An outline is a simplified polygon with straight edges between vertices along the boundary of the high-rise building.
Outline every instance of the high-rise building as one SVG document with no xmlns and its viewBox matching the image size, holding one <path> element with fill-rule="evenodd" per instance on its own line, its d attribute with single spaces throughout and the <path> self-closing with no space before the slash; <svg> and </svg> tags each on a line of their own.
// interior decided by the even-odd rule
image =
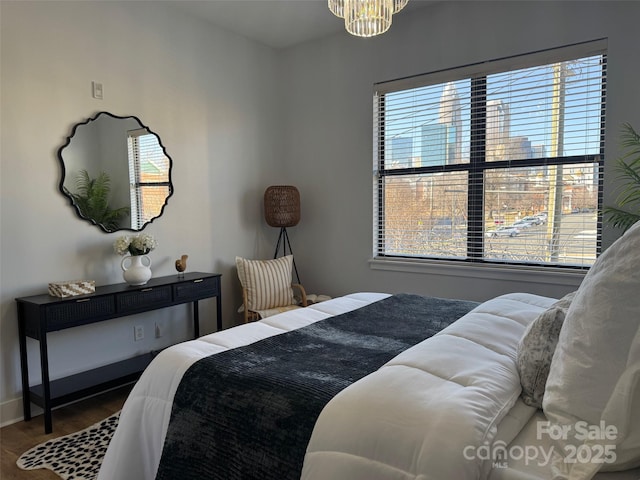
<svg viewBox="0 0 640 480">
<path fill-rule="evenodd" d="M 423 125 L 422 130 L 421 166 L 425 166 L 444 165 L 454 163 L 457 158 L 457 152 L 460 148 L 456 142 L 456 130 L 454 126 L 446 124 L 438 123 L 439 124 Z"/>
<path fill-rule="evenodd" d="M 510 136 L 510 116 L 509 105 L 500 99 L 486 101 L 486 141 L 487 149 L 493 149 L 499 145 L 507 143 L 507 140 Z"/>
<path fill-rule="evenodd" d="M 412 167 L 413 147 L 413 137 L 404 137 L 400 136 L 395 138 L 391 139 L 390 159 L 394 165 L 405 167 Z"/>
<path fill-rule="evenodd" d="M 440 125 L 446 126 L 444 135 L 447 143 L 445 163 L 450 164 L 458 163 L 461 159 L 462 135 L 462 117 L 460 99 L 454 82 L 447 82 L 444 87 L 440 98 L 439 115 L 439 121 Z"/>
</svg>

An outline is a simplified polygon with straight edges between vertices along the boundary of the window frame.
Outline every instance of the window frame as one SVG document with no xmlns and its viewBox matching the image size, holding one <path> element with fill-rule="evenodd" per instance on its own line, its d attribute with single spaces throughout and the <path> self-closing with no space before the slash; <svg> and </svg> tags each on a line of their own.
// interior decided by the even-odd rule
<svg viewBox="0 0 640 480">
<path fill-rule="evenodd" d="M 488 259 L 484 257 L 484 175 L 486 171 L 500 169 L 574 165 L 589 163 L 598 165 L 597 225 L 596 256 L 601 254 L 604 165 L 607 53 L 607 43 L 606 38 L 567 46 L 483 62 L 375 84 L 373 98 L 374 215 L 373 222 L 373 261 L 395 259 L 401 262 L 435 264 L 445 262 L 517 267 L 585 271 L 589 269 L 590 265 L 581 265 Z M 562 156 L 512 160 L 486 160 L 486 133 L 487 77 L 494 74 L 557 63 L 602 54 L 602 84 L 600 108 L 600 138 L 599 153 L 593 154 Z M 416 256 L 384 253 L 386 237 L 383 232 L 385 223 L 384 213 L 384 181 L 386 177 L 399 177 L 412 175 L 450 172 L 467 172 L 467 241 L 465 258 L 447 258 L 425 255 Z M 461 80 L 471 80 L 470 120 L 471 130 L 469 142 L 469 162 L 385 169 L 385 94 Z"/>
<path fill-rule="evenodd" d="M 173 194 L 173 187 L 170 178 L 171 160 L 168 156 L 157 135 L 153 133 L 146 127 L 126 131 L 129 155 L 128 161 L 129 165 L 129 174 L 130 180 L 129 184 L 131 207 L 131 228 L 134 230 L 142 230 L 145 225 L 161 214 L 164 209 L 167 199 Z M 159 181 L 143 181 L 142 176 L 141 159 L 143 155 L 143 149 L 140 142 L 140 137 L 150 136 L 156 139 L 157 147 L 157 151 L 162 152 L 163 157 L 167 159 L 167 180 Z M 164 202 L 158 215 L 152 216 L 151 220 L 145 219 L 145 209 L 144 194 L 147 189 L 159 188 L 157 187 L 166 187 L 168 191 L 164 198 Z"/>
</svg>

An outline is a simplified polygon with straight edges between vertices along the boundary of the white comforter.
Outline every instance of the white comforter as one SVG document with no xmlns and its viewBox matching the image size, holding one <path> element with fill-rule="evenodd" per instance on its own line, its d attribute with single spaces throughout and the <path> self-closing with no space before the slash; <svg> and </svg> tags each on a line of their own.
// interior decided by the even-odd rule
<svg viewBox="0 0 640 480">
<path fill-rule="evenodd" d="M 476 448 L 492 444 L 499 423 L 514 405 L 521 392 L 520 382 L 515 363 L 518 342 L 528 324 L 552 303 L 552 299 L 525 294 L 509 294 L 484 303 L 438 334 L 403 352 L 380 369 L 340 393 L 326 406 L 317 422 L 306 455 L 302 478 L 306 480 L 435 479 L 474 479 L 486 477 L 491 464 L 482 460 Z"/>
<path fill-rule="evenodd" d="M 528 294 L 509 294 L 486 302 L 443 331 L 397 356 L 380 369 L 350 386 L 329 402 L 318 419 L 308 448 L 302 475 L 305 480 L 475 479 L 486 477 L 491 466 L 477 457 L 475 449 L 492 441 L 500 422 L 515 403 L 520 393 L 520 384 L 515 364 L 517 344 L 527 325 L 555 300 Z M 118 428 L 106 454 L 98 480 L 133 479 L 154 479 L 157 470 L 170 416 L 173 397 L 184 372 L 200 358 L 307 325 L 330 316 L 355 309 L 388 296 L 375 293 L 357 293 L 202 337 L 164 350 L 150 365 L 134 388 L 123 408 Z"/>
</svg>

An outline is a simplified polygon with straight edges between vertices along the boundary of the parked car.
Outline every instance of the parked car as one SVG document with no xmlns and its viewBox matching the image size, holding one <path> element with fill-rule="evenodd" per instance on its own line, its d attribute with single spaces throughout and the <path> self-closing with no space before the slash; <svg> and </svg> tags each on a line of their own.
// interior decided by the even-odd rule
<svg viewBox="0 0 640 480">
<path fill-rule="evenodd" d="M 534 225 L 540 225 L 544 223 L 544 221 L 541 217 L 533 216 L 527 216 L 523 218 L 522 221 L 528 222 Z"/>
<path fill-rule="evenodd" d="M 492 237 L 505 236 L 514 237 L 520 233 L 519 229 L 515 227 L 511 226 L 503 226 L 494 230 L 488 231 L 484 234 L 488 237 Z"/>
<path fill-rule="evenodd" d="M 520 220 L 513 223 L 512 226 L 518 229 L 526 229 L 531 228 L 533 224 L 530 222 L 524 220 Z"/>
<path fill-rule="evenodd" d="M 534 216 L 540 219 L 541 219 L 543 224 L 547 222 L 548 217 L 547 212 L 541 212 L 534 215 Z"/>
</svg>

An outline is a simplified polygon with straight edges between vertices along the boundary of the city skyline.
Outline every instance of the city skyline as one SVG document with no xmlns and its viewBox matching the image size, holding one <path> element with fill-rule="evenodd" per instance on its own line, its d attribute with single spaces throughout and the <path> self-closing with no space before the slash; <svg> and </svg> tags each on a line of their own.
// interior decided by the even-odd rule
<svg viewBox="0 0 640 480">
<path fill-rule="evenodd" d="M 581 154 L 598 154 L 600 147 L 600 113 L 602 98 L 602 80 L 595 74 L 602 68 L 600 55 L 560 64 L 563 72 L 561 95 L 554 90 L 553 72 L 549 65 L 487 76 L 486 119 L 486 143 L 487 161 L 542 158 L 554 151 L 564 155 Z M 396 168 L 455 164 L 469 161 L 471 102 L 470 95 L 471 83 L 470 78 L 398 92 L 386 94 L 385 105 L 385 134 L 387 149 L 385 157 Z M 554 116 L 554 108 L 562 107 L 562 116 Z M 554 129 L 561 132 L 561 137 L 554 136 Z"/>
</svg>

